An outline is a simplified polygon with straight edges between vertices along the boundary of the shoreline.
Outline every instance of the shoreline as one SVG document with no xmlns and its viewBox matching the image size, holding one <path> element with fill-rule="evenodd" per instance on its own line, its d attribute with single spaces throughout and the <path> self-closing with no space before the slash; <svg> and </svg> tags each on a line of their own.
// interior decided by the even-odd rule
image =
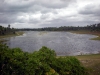
<svg viewBox="0 0 100 75">
<path fill-rule="evenodd" d="M 88 31 L 80 30 L 78 31 L 70 31 L 68 32 L 79 34 L 89 34 L 98 36 L 94 38 L 90 38 L 90 40 L 99 40 L 100 42 L 100 31 L 90 31 L 86 30 Z"/>
<path fill-rule="evenodd" d="M 74 57 L 78 59 L 82 65 L 86 68 L 88 73 L 90 74 L 88 75 L 99 75 L 100 73 L 100 53 L 96 54 L 91 54 L 83 55 L 69 56 L 57 56 L 57 58 L 71 57 Z"/>
<path fill-rule="evenodd" d="M 17 31 L 19 32 L 15 32 L 15 34 L 10 34 L 4 35 L 0 35 L 0 39 L 10 37 L 19 36 L 24 34 L 24 32 L 22 31 Z"/>
<path fill-rule="evenodd" d="M 84 66 L 85 67 L 87 68 L 90 75 L 99 75 L 100 73 L 100 54 L 92 54 L 88 55 L 85 55 L 73 56 L 76 57 Z"/>
<path fill-rule="evenodd" d="M 4 38 L 13 37 L 23 35 L 25 33 L 23 31 L 19 31 L 14 34 L 1 35 L 0 36 L 0 43 L 7 41 L 7 40 L 2 39 Z"/>
</svg>

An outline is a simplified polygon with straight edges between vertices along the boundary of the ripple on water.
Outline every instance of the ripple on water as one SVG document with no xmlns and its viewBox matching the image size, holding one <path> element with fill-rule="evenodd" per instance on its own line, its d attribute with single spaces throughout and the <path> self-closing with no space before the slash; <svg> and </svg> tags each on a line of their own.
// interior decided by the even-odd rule
<svg viewBox="0 0 100 75">
<path fill-rule="evenodd" d="M 88 39 L 96 37 L 94 35 L 80 34 L 75 34 L 67 32 L 42 32 L 43 35 L 40 35 L 41 32 L 37 32 L 29 31 L 30 32 L 25 32 L 25 34 L 23 36 L 7 38 L 10 41 L 7 41 L 7 45 L 12 48 L 16 47 L 20 47 L 20 48 L 24 50 L 22 51 L 32 52 L 36 50 L 39 50 L 42 46 L 46 46 L 50 48 L 55 50 L 58 56 L 59 55 L 75 55 L 88 54 L 93 53 L 91 54 L 99 53 L 100 51 L 100 41 L 90 40 Z"/>
</svg>

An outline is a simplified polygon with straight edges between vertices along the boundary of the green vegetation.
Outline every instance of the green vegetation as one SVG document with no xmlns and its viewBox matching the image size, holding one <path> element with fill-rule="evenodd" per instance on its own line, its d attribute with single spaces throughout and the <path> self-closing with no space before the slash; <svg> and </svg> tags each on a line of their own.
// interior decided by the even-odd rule
<svg viewBox="0 0 100 75">
<path fill-rule="evenodd" d="M 2 35 L 15 34 L 15 29 L 14 28 L 10 28 L 10 25 L 7 26 L 9 27 L 6 27 L 0 26 L 0 37 Z"/>
<path fill-rule="evenodd" d="M 25 33 L 21 31 L 17 31 L 17 32 L 14 33 L 16 34 L 12 34 L 0 35 L 0 43 L 6 42 L 8 40 L 2 39 L 5 38 L 17 36 L 19 36 Z"/>
<path fill-rule="evenodd" d="M 96 54 L 89 54 L 83 55 L 73 56 L 76 58 L 80 61 L 87 70 L 88 71 L 88 75 L 100 75 L 100 53 Z M 57 58 L 61 57 L 64 58 L 66 56 L 57 56 Z"/>
<path fill-rule="evenodd" d="M 7 41 L 8 41 L 1 38 L 13 37 L 13 36 L 19 36 L 19 35 L 22 35 L 24 32 L 21 31 L 16 31 L 16 29 L 13 28 L 10 28 L 10 25 L 8 25 L 8 27 L 3 27 L 3 26 L 0 26 L 0 43 L 2 43 L 2 42 Z M 16 31 L 16 32 L 15 32 Z"/>
<path fill-rule="evenodd" d="M 0 38 L 2 38 L 14 36 L 16 35 L 15 29 L 14 28 L 10 28 L 10 25 L 7 26 L 9 27 L 6 27 L 0 26 Z"/>
<path fill-rule="evenodd" d="M 10 37 L 17 36 L 19 36 L 25 33 L 21 31 L 17 31 L 17 32 L 14 33 L 16 34 L 12 34 L 0 35 L 0 39 Z"/>
<path fill-rule="evenodd" d="M 74 57 L 65 57 L 61 58 L 63 57 L 56 58 L 56 56 L 55 51 L 50 49 L 46 47 L 42 47 L 39 51 L 36 51 L 32 53 L 23 52 L 22 50 L 18 48 L 14 48 L 12 49 L 7 47 L 6 45 L 0 44 L 0 69 L 1 67 L 0 74 L 3 75 L 88 75 L 87 71 L 78 60 L 79 59 L 77 59 Z"/>
</svg>

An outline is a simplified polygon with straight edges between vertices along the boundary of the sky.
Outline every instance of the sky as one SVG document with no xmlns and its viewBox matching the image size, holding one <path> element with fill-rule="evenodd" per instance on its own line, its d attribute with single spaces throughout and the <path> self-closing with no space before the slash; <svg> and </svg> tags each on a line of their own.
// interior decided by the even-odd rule
<svg viewBox="0 0 100 75">
<path fill-rule="evenodd" d="M 52 27 L 69 26 L 84 26 L 97 23 L 100 23 L 100 0 L 0 0 L 0 25 L 7 27 L 9 23 L 12 26 L 10 27 L 19 28 L 37 28 L 48 27 Z"/>
</svg>

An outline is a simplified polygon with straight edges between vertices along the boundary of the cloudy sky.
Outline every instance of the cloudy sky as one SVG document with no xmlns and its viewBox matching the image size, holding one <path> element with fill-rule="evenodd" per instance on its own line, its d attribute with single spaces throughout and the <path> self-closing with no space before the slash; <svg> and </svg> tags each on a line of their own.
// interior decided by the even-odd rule
<svg viewBox="0 0 100 75">
<path fill-rule="evenodd" d="M 69 26 L 83 26 L 96 23 L 100 23 L 100 0 L 0 0 L 0 25 L 5 26 L 7 26 L 9 23 L 12 27 L 19 28 L 35 28 L 48 27 L 52 27 Z"/>
</svg>

